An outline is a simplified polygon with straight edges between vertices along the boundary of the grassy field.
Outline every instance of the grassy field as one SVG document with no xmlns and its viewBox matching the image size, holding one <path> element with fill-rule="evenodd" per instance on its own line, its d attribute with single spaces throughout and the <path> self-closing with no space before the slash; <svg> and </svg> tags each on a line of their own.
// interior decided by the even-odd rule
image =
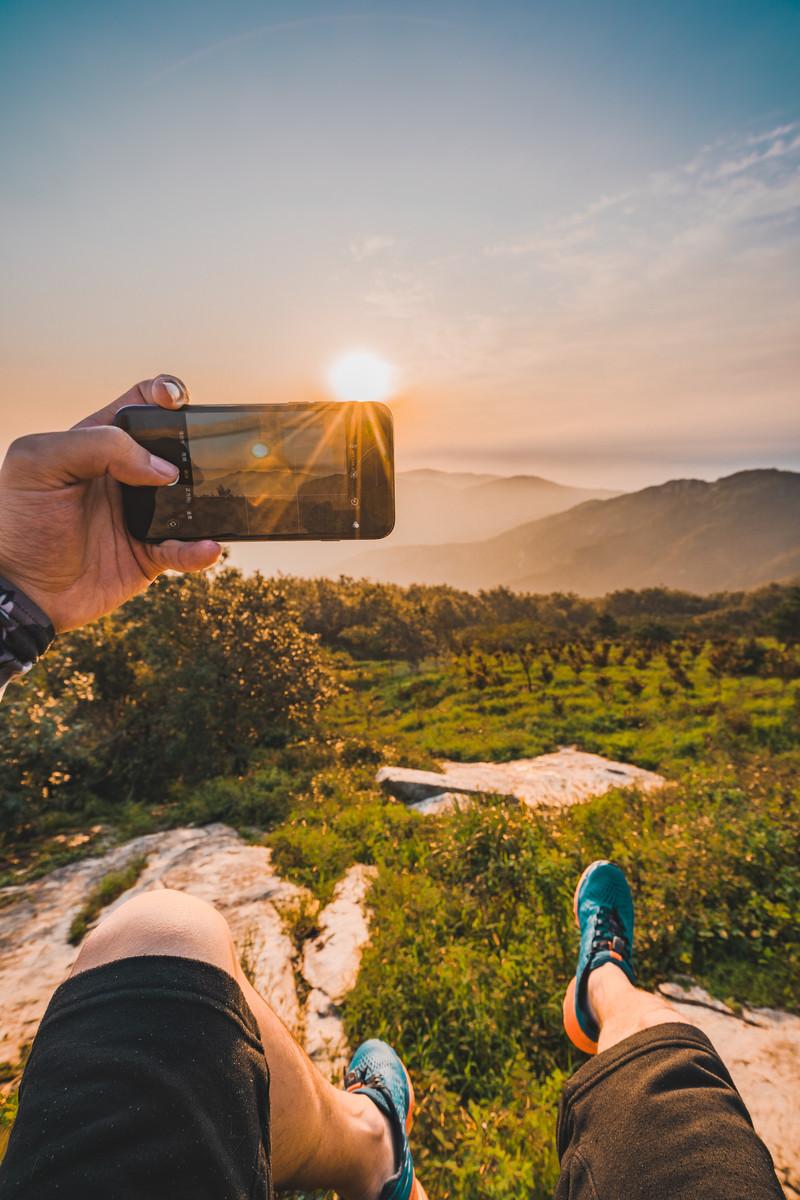
<svg viewBox="0 0 800 1200">
<path fill-rule="evenodd" d="M 428 662 L 415 669 L 396 662 L 348 664 L 342 670 L 350 688 L 324 714 L 337 759 L 318 772 L 288 818 L 268 836 L 281 869 L 325 897 L 343 869 L 355 859 L 377 863 L 372 943 L 345 1012 L 350 1038 L 381 1035 L 397 1046 L 411 1064 L 422 1100 L 419 1134 L 421 1172 L 432 1194 L 444 1197 L 549 1197 L 556 1177 L 553 1137 L 559 1083 L 581 1062 L 561 1031 L 561 996 L 574 967 L 575 937 L 570 908 L 574 884 L 584 864 L 598 857 L 613 857 L 627 869 L 638 898 L 638 970 L 645 985 L 687 974 L 729 1002 L 798 1007 L 800 888 L 798 762 L 798 683 L 793 678 L 726 675 L 709 644 L 637 660 L 621 646 L 592 646 L 580 671 L 546 652 L 531 663 L 531 689 L 524 669 L 507 657 Z M 504 759 L 546 752 L 568 743 L 661 770 L 672 783 L 656 797 L 613 793 L 550 818 L 491 799 L 466 814 L 421 819 L 378 793 L 372 780 L 379 761 L 429 766 L 438 759 Z"/>
<path fill-rule="evenodd" d="M 635 611 L 637 624 L 621 629 L 610 611 L 564 598 L 429 596 L 344 584 L 297 591 L 306 608 L 279 590 L 263 604 L 251 646 L 243 645 L 241 612 L 257 601 L 231 576 L 218 599 L 207 585 L 170 583 L 99 633 L 77 635 L 1 712 L 8 761 L 19 764 L 15 787 L 3 797 L 5 882 L 18 882 L 70 858 L 139 833 L 190 822 L 225 821 L 272 847 L 279 870 L 326 900 L 346 867 L 357 860 L 379 866 L 372 894 L 372 940 L 344 1014 L 350 1040 L 383 1035 L 405 1056 L 421 1102 L 415 1137 L 420 1173 L 431 1195 L 446 1200 L 551 1196 L 557 1168 L 553 1138 L 560 1083 L 581 1061 L 561 1032 L 561 996 L 575 965 L 572 888 L 586 862 L 610 856 L 625 866 L 637 894 L 637 964 L 644 985 L 687 974 L 727 1001 L 800 1009 L 800 654 L 796 639 L 775 634 L 771 614 L 788 606 L 782 595 L 717 601 L 680 597 L 673 629 L 651 619 L 665 597 L 624 595 L 615 608 Z M 380 792 L 374 774 L 384 762 L 429 768 L 439 760 L 509 760 L 573 745 L 662 772 L 670 783 L 657 794 L 612 793 L 552 816 L 490 798 L 458 814 L 422 818 Z M 203 658 L 203 695 L 194 693 L 196 639 L 223 625 L 220 650 Z M 234 720 L 236 735 L 209 757 L 209 739 Z M 239 652 L 263 656 L 256 668 L 230 669 Z M 280 739 L 262 713 L 265 696 L 283 724 Z M 165 636 L 177 604 L 181 622 L 164 659 Z M 394 646 L 391 657 L 369 657 L 374 641 Z M 281 698 L 268 689 L 279 653 Z M 12 1093 L 0 1117 L 7 1130 L 15 1108 Z M 159 737 L 172 757 L 160 777 Z M 488 619 L 510 607 L 513 624 Z M 86 920 L 106 901 L 94 896 Z M 458 604 L 464 630 L 452 632 Z M 154 705 L 164 723 L 152 726 Z"/>
<path fill-rule="evenodd" d="M 414 671 L 397 662 L 348 665 L 341 674 L 349 689 L 328 712 L 328 720 L 345 734 L 391 740 L 416 765 L 439 757 L 465 761 L 502 761 L 544 753 L 569 744 L 662 771 L 678 771 L 690 764 L 761 751 L 779 754 L 796 748 L 800 723 L 800 688 L 796 679 L 777 676 L 731 676 L 715 658 L 714 644 L 675 644 L 666 652 L 649 653 L 606 642 L 582 650 L 546 651 L 530 660 L 530 682 L 514 655 L 480 653 L 427 664 Z M 777 644 L 764 641 L 761 648 L 778 655 Z M 786 658 L 793 672 L 800 669 L 795 657 Z"/>
</svg>

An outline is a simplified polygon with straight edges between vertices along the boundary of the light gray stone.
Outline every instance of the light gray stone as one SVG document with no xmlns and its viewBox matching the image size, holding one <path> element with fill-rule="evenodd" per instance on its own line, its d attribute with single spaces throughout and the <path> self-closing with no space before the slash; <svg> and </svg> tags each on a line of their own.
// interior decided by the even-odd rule
<svg viewBox="0 0 800 1200">
<path fill-rule="evenodd" d="M 302 973 L 312 988 L 319 989 L 337 1003 L 356 985 L 362 950 L 369 938 L 369 926 L 364 904 L 368 890 L 377 873 L 377 867 L 354 864 L 336 885 L 332 900 L 319 916 L 319 936 L 304 943 Z"/>
<path fill-rule="evenodd" d="M 345 1036 L 340 1007 L 323 991 L 315 988 L 310 992 L 306 1002 L 305 1048 L 312 1061 L 325 1076 L 336 1084 L 341 1084 L 349 1057 L 349 1050 Z"/>
<path fill-rule="evenodd" d="M 691 983 L 685 985 L 678 982 L 667 981 L 659 985 L 658 989 L 667 999 L 680 1001 L 685 1005 L 696 1004 L 731 1016 L 735 1015 L 732 1009 L 722 1001 L 716 999 L 698 985 Z"/>
<path fill-rule="evenodd" d="M 424 799 L 409 804 L 408 808 L 423 815 L 434 815 L 452 812 L 474 803 L 474 797 L 464 793 L 441 792 Z"/>
<path fill-rule="evenodd" d="M 653 791 L 665 783 L 661 776 L 647 770 L 568 747 L 551 754 L 503 763 L 470 763 L 442 762 L 440 773 L 386 765 L 378 771 L 376 779 L 385 791 L 406 803 L 420 805 L 443 796 L 494 794 L 519 800 L 531 807 L 565 807 L 620 787 L 634 787 L 643 791 Z M 423 812 L 447 811 L 453 802 L 418 809 Z"/>
</svg>

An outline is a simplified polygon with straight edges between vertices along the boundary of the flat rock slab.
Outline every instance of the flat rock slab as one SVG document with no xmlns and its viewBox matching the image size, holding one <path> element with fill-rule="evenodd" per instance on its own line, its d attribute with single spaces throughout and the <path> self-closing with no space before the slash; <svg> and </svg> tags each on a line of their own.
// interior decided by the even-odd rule
<svg viewBox="0 0 800 1200">
<path fill-rule="evenodd" d="M 0 1060 L 13 1063 L 18 1060 L 22 1047 L 31 1041 L 54 990 L 66 978 L 77 954 L 77 947 L 70 945 L 67 939 L 72 919 L 82 907 L 88 895 L 107 873 L 122 869 L 133 859 L 143 855 L 150 855 L 150 870 L 164 869 L 206 837 L 206 830 L 184 829 L 135 839 L 99 857 L 88 858 L 56 870 L 29 884 L 0 890 L 0 1010 Z"/>
<path fill-rule="evenodd" d="M 382 767 L 375 776 L 383 789 L 398 799 L 410 804 L 421 804 L 438 798 L 440 803 L 421 809 L 430 812 L 453 807 L 453 797 L 459 795 L 496 794 L 516 799 L 530 806 L 563 808 L 620 787 L 651 791 L 662 786 L 665 781 L 661 776 L 641 768 L 570 748 L 563 748 L 555 753 L 503 763 L 460 763 L 443 761 L 440 772 L 423 771 L 391 766 Z"/>
<path fill-rule="evenodd" d="M 679 1012 L 707 1034 L 724 1062 L 751 1115 L 755 1128 L 772 1154 L 777 1174 L 787 1196 L 793 1200 L 800 1197 L 800 1108 L 795 1100 L 800 1093 L 800 1017 L 777 1010 L 765 1009 L 745 1009 L 738 1015 L 697 986 L 687 988 L 672 983 L 661 985 L 660 989 Z"/>
</svg>

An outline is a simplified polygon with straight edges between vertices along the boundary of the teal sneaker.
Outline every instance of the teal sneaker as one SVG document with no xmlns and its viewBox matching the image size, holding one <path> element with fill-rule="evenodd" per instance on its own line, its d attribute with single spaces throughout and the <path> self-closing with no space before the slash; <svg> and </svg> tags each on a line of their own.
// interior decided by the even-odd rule
<svg viewBox="0 0 800 1200">
<path fill-rule="evenodd" d="M 574 895 L 573 908 L 581 939 L 576 974 L 568 986 L 563 1005 L 564 1027 L 570 1039 L 579 1049 L 588 1054 L 596 1054 L 599 1029 L 589 1010 L 588 999 L 588 977 L 592 970 L 608 962 L 614 962 L 635 985 L 636 979 L 632 961 L 634 926 L 633 900 L 625 875 L 617 865 L 606 860 L 598 860 L 586 868 L 579 880 Z"/>
<path fill-rule="evenodd" d="M 408 1139 L 413 1117 L 414 1093 L 410 1079 L 403 1062 L 389 1045 L 379 1039 L 371 1039 L 361 1044 L 352 1056 L 345 1078 L 344 1084 L 346 1091 L 367 1095 L 388 1119 L 392 1130 L 395 1152 L 396 1171 L 381 1191 L 380 1200 L 427 1200 L 426 1194 L 415 1175 Z"/>
</svg>

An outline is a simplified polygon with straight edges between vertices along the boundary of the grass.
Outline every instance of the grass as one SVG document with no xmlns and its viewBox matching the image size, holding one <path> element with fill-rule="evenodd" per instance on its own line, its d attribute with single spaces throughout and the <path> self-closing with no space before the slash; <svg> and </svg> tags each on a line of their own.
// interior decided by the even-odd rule
<svg viewBox="0 0 800 1200">
<path fill-rule="evenodd" d="M 396 663 L 355 664 L 343 673 L 355 696 L 344 694 L 328 709 L 328 721 L 342 734 L 392 742 L 407 765 L 429 766 L 437 759 L 502 761 L 545 753 L 567 744 L 673 774 L 712 758 L 762 750 L 777 753 L 796 747 L 800 722 L 800 681 L 775 677 L 716 677 L 712 671 L 712 644 L 707 644 L 697 656 L 690 650 L 670 651 L 671 668 L 664 654 L 655 654 L 639 666 L 622 645 L 612 647 L 608 664 L 583 663 L 579 672 L 565 660 L 555 662 L 545 653 L 533 667 L 533 690 L 528 690 L 524 671 L 517 661 L 506 655 L 482 655 L 484 669 L 478 680 L 468 657 L 429 662 L 419 669 Z M 675 684 L 674 668 L 677 664 L 684 685 Z"/>
<path fill-rule="evenodd" d="M 72 920 L 67 939 L 70 944 L 77 945 L 82 941 L 91 926 L 103 909 L 112 903 L 135 884 L 146 865 L 147 859 L 143 856 L 137 856 L 119 870 L 110 872 L 104 876 L 98 884 L 89 894 L 84 904 Z"/>
</svg>

